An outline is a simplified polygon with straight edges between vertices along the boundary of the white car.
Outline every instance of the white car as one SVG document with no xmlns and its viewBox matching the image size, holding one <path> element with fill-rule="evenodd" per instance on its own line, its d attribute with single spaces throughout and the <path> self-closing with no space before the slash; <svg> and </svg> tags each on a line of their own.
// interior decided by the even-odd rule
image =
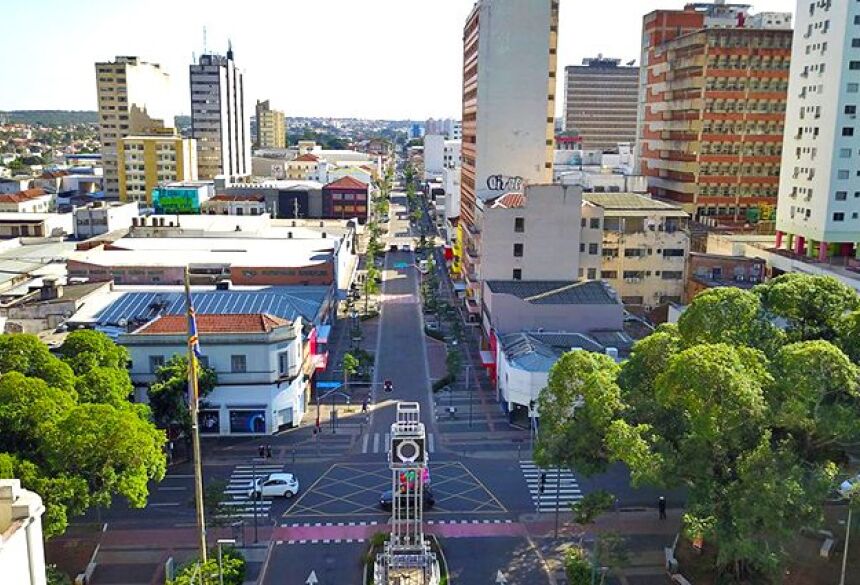
<svg viewBox="0 0 860 585">
<path fill-rule="evenodd" d="M 258 478 L 253 482 L 249 483 L 249 490 L 248 494 L 249 498 L 254 499 L 261 497 L 279 497 L 292 498 L 299 490 L 299 483 L 297 479 L 293 474 L 287 473 L 274 473 L 264 478 Z"/>
</svg>

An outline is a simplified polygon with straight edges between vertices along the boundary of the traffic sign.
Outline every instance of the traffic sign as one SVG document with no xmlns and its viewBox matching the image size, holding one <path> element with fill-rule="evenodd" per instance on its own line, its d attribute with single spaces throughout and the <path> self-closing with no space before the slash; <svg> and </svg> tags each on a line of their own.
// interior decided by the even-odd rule
<svg viewBox="0 0 860 585">
<path fill-rule="evenodd" d="M 342 387 L 342 382 L 334 381 L 318 381 L 316 384 L 317 389 L 336 389 Z"/>
<path fill-rule="evenodd" d="M 394 264 L 394 268 L 397 269 L 405 269 L 409 267 L 409 263 L 405 262 L 395 262 Z"/>
</svg>

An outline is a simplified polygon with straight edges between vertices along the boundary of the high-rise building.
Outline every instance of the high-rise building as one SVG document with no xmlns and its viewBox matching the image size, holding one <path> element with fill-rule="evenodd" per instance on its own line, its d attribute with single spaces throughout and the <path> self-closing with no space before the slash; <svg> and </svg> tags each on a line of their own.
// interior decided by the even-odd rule
<svg viewBox="0 0 860 585">
<path fill-rule="evenodd" d="M 250 118 L 244 107 L 243 73 L 235 66 L 232 48 L 228 48 L 227 55 L 205 54 L 199 57 L 198 63 L 190 66 L 192 135 L 197 141 L 198 175 L 200 179 L 212 179 L 219 174 L 232 177 L 247 175 L 251 173 L 251 151 Z"/>
<path fill-rule="evenodd" d="M 634 143 L 636 138 L 639 68 L 629 64 L 622 67 L 620 59 L 610 59 L 599 56 L 595 58 L 584 59 L 582 65 L 565 67 L 565 131 L 576 131 L 581 138 L 581 148 L 603 150 L 616 148 L 618 143 Z"/>
<path fill-rule="evenodd" d="M 791 251 L 825 261 L 833 257 L 855 257 L 860 249 L 860 176 L 860 124 L 857 117 L 860 100 L 860 11 L 860 3 L 846 0 L 822 2 L 798 2 L 784 140 L 777 212 L 777 248 L 785 246 Z"/>
<path fill-rule="evenodd" d="M 286 133 L 285 116 L 283 112 L 271 109 L 269 100 L 263 101 L 258 100 L 256 104 L 256 146 L 259 148 L 268 148 L 281 149 L 286 148 Z"/>
<path fill-rule="evenodd" d="M 552 175 L 559 0 L 553 0 L 479 0 L 467 20 L 464 31 L 461 200 L 457 248 L 463 252 L 462 265 L 467 285 L 467 295 L 474 301 L 480 294 L 479 269 L 481 244 L 480 237 L 484 202 L 512 191 L 522 191 L 524 184 L 551 183 Z M 476 302 L 466 303 L 471 311 L 479 310 Z"/>
<path fill-rule="evenodd" d="M 194 181 L 197 177 L 197 159 L 194 139 L 184 139 L 174 131 L 165 131 L 160 134 L 155 134 L 128 136 L 120 139 L 118 148 L 120 196 L 120 201 L 130 201 L 152 206 L 152 191 L 159 185 L 179 181 Z"/>
<path fill-rule="evenodd" d="M 99 127 L 104 173 L 104 190 L 107 197 L 114 198 L 119 196 L 120 190 L 117 151 L 120 139 L 131 134 L 146 134 L 173 127 L 176 113 L 170 102 L 170 82 L 168 74 L 157 64 L 144 62 L 133 56 L 117 56 L 113 62 L 100 62 L 95 64 L 97 80 Z"/>
<path fill-rule="evenodd" d="M 714 216 L 742 220 L 747 214 L 775 206 L 778 187 L 792 38 L 791 13 L 750 14 L 747 4 L 728 4 L 719 0 L 713 4 L 689 4 L 682 10 L 659 10 L 644 16 L 638 123 L 638 159 L 653 195 L 681 203 L 685 210 L 698 216 Z"/>
</svg>

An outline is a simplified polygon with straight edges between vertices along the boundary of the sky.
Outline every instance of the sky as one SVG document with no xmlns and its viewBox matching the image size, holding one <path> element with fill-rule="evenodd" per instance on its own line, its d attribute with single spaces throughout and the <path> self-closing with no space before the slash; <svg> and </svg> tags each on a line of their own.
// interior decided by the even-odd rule
<svg viewBox="0 0 860 585">
<path fill-rule="evenodd" d="M 231 39 L 237 65 L 245 71 L 246 100 L 268 99 L 289 116 L 318 116 L 396 119 L 459 118 L 461 105 L 462 59 L 462 28 L 475 0 L 86 0 L 75 2 L 64 0 L 12 0 L 2 9 L 4 50 L 0 52 L 0 110 L 33 109 L 96 109 L 95 62 L 110 60 L 116 55 L 138 55 L 144 60 L 159 63 L 171 74 L 176 113 L 189 112 L 188 66 L 204 49 L 204 26 L 208 50 L 223 53 Z M 682 8 L 686 0 L 561 0 L 558 70 L 600 53 L 627 61 L 639 58 L 642 15 L 657 8 Z M 755 11 L 795 11 L 796 0 L 752 0 Z"/>
</svg>

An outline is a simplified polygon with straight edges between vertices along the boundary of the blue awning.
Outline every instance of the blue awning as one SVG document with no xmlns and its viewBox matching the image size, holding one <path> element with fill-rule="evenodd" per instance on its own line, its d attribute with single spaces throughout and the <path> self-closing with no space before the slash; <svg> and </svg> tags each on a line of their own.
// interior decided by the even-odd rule
<svg viewBox="0 0 860 585">
<path fill-rule="evenodd" d="M 328 343 L 331 330 L 331 325 L 321 325 L 317 327 L 317 343 L 321 343 L 323 344 Z"/>
</svg>

